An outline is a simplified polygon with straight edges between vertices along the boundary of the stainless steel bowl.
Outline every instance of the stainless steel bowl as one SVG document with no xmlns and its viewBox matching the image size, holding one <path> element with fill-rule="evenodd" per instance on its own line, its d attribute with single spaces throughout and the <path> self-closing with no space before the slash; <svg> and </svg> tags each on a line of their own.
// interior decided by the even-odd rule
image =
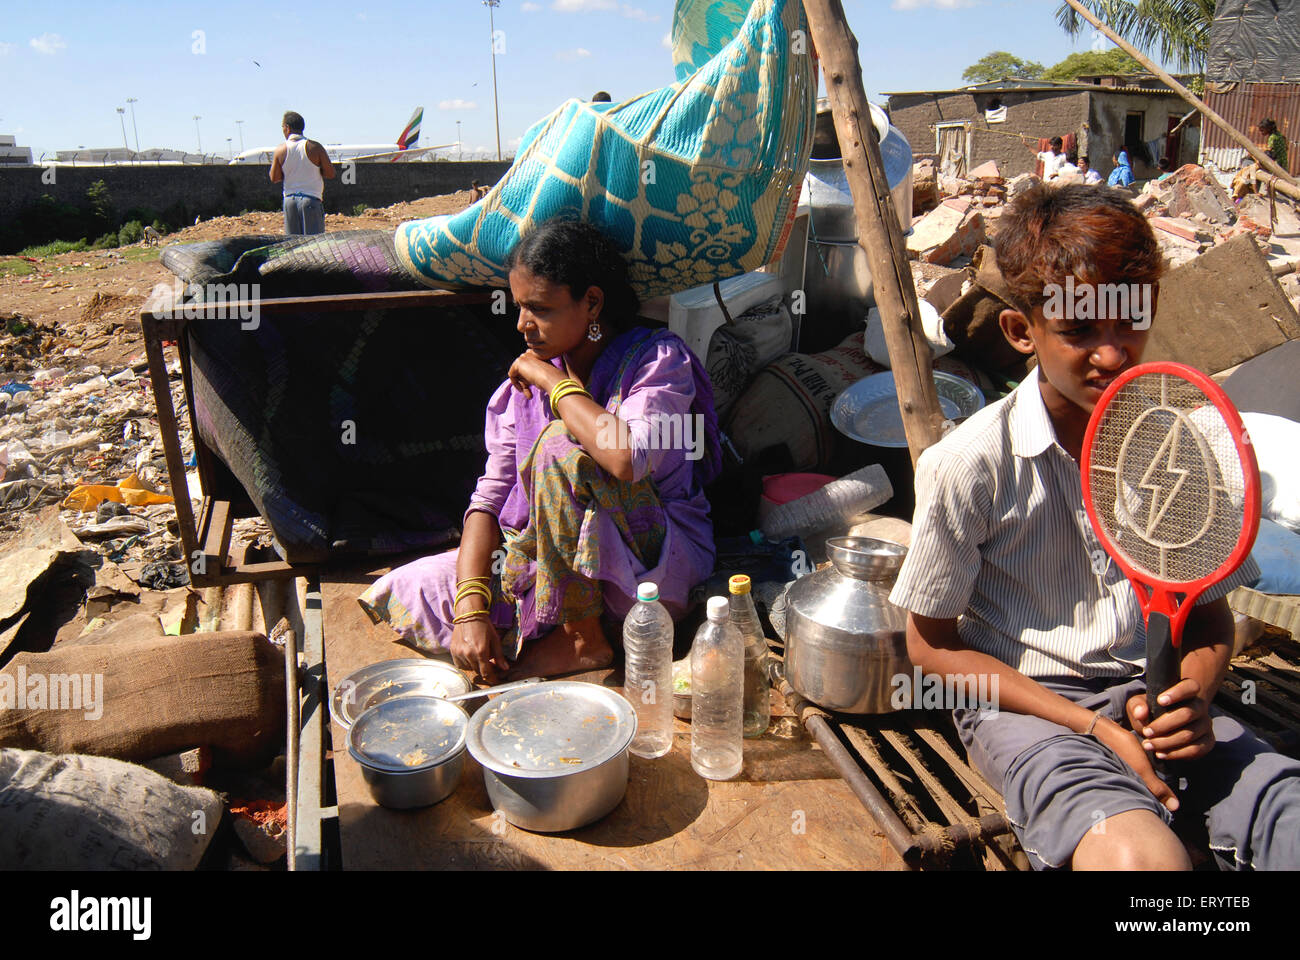
<svg viewBox="0 0 1300 960">
<path fill-rule="evenodd" d="M 406 696 L 382 701 L 363 712 L 351 726 L 348 736 L 349 753 L 361 766 L 363 777 L 376 801 L 383 806 L 396 809 L 408 809 L 432 805 L 444 799 L 454 791 L 462 776 L 469 715 L 459 705 L 436 697 Z"/>
<path fill-rule="evenodd" d="M 677 681 L 680 676 L 684 675 L 689 685 L 691 675 L 690 660 L 688 656 L 685 660 L 673 663 L 673 710 L 674 716 L 687 721 L 691 720 L 691 712 L 692 696 L 690 692 L 683 693 L 677 691 Z"/>
<path fill-rule="evenodd" d="M 636 714 L 626 699 L 610 688 L 577 681 L 551 681 L 504 693 L 471 717 L 466 747 L 483 768 L 486 787 L 494 807 L 513 825 L 535 832 L 556 832 L 577 829 L 601 818 L 616 808 L 626 792 L 629 768 L 628 751 L 637 730 Z"/>
<path fill-rule="evenodd" d="M 354 672 L 337 684 L 330 699 L 331 716 L 346 730 L 365 710 L 387 699 L 411 695 L 445 697 L 470 692 L 471 681 L 458 669 L 447 663 L 432 659 L 406 658 L 377 662 Z"/>
</svg>

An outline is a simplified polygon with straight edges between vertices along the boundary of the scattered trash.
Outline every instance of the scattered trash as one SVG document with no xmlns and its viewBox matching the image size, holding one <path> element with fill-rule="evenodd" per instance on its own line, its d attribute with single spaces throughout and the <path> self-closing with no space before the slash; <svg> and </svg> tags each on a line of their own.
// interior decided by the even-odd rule
<svg viewBox="0 0 1300 960">
<path fill-rule="evenodd" d="M 137 580 L 141 586 L 154 590 L 166 590 L 187 585 L 189 580 L 187 571 L 183 563 L 159 562 L 145 564 L 138 575 Z"/>
</svg>

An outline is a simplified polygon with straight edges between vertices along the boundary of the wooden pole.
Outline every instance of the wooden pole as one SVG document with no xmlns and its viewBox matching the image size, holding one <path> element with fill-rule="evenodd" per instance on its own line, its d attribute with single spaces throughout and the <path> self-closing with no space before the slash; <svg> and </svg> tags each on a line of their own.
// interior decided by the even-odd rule
<svg viewBox="0 0 1300 960">
<path fill-rule="evenodd" d="M 913 466 L 924 450 L 942 437 L 944 421 L 934 383 L 930 346 L 922 328 L 915 289 L 898 215 L 893 212 L 892 200 L 862 79 L 857 40 L 848 26 L 841 0 L 803 0 L 814 44 L 821 60 L 856 216 L 859 242 L 867 254 Z"/>
<path fill-rule="evenodd" d="M 1079 14 L 1148 70 L 1157 76 L 1185 100 L 1223 130 L 1258 162 L 1270 172 L 1293 184 L 1297 182 L 1288 172 L 1284 170 L 1266 153 L 1167 73 L 1082 6 L 1079 0 L 1064 0 Z"/>
</svg>

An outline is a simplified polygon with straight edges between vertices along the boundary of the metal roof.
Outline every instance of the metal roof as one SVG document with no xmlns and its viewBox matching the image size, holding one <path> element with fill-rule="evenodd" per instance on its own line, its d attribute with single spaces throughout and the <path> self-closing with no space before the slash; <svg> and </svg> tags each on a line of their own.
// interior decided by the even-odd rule
<svg viewBox="0 0 1300 960">
<path fill-rule="evenodd" d="M 1089 92 L 1134 93 L 1177 96 L 1176 92 L 1168 88 L 1126 87 L 1103 86 L 1098 84 L 1077 82 L 1007 79 L 971 85 L 960 88 L 913 91 L 883 92 L 881 96 L 911 96 L 941 94 L 972 94 L 996 92 Z"/>
</svg>

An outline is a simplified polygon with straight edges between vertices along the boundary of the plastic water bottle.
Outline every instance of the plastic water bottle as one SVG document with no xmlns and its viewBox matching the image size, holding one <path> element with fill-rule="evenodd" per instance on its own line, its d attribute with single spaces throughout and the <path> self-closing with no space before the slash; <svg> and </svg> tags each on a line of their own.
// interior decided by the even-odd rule
<svg viewBox="0 0 1300 960">
<path fill-rule="evenodd" d="M 730 621 L 740 632 L 744 641 L 743 726 L 743 737 L 748 738 L 762 737 L 770 724 L 770 696 L 767 669 L 768 647 L 751 593 L 751 579 L 745 575 L 736 575 L 729 579 L 729 601 Z"/>
<path fill-rule="evenodd" d="M 673 697 L 672 662 L 674 631 L 672 619 L 658 599 L 658 586 L 651 581 L 638 585 L 638 601 L 628 613 L 623 626 L 623 639 L 625 655 L 625 695 L 636 711 L 638 728 L 629 752 L 644 758 L 661 757 L 671 749 L 673 736 Z"/>
<path fill-rule="evenodd" d="M 707 779 L 728 780 L 739 774 L 743 765 L 743 732 L 742 728 L 744 649 L 743 637 L 729 621 L 729 600 L 724 597 L 713 597 L 708 600 L 707 619 L 695 636 L 691 653 L 692 733 L 691 763 L 696 772 Z"/>
</svg>

